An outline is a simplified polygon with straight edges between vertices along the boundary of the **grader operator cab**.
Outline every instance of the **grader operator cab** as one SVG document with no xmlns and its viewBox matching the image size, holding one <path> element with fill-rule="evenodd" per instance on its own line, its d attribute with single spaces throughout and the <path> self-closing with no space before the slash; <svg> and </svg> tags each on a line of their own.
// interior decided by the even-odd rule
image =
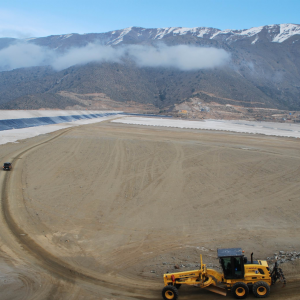
<svg viewBox="0 0 300 300">
<path fill-rule="evenodd" d="M 247 258 L 243 256 L 242 249 L 238 248 L 233 248 L 231 249 L 218 249 L 218 256 L 221 266 L 223 270 L 224 278 L 227 279 L 231 279 L 244 278 L 244 264 L 247 263 Z"/>
<path fill-rule="evenodd" d="M 191 271 L 174 273 L 168 273 L 164 274 L 164 282 L 165 286 L 162 291 L 163 300 L 174 300 L 178 299 L 178 290 L 182 284 L 191 285 L 195 286 L 226 296 L 229 290 L 238 299 L 245 299 L 248 295 L 251 289 L 255 297 L 260 298 L 264 298 L 268 296 L 270 292 L 270 286 L 276 283 L 279 278 L 285 286 L 285 278 L 281 270 L 276 263 L 271 273 L 267 261 L 260 260 L 256 261 L 253 261 L 253 252 L 251 255 L 251 261 L 248 261 L 241 248 L 229 248 L 227 249 L 218 249 L 218 256 L 223 273 L 221 273 L 212 269 L 207 269 L 206 265 L 202 263 L 202 255 L 200 255 L 200 260 L 201 262 L 200 269 Z"/>
</svg>

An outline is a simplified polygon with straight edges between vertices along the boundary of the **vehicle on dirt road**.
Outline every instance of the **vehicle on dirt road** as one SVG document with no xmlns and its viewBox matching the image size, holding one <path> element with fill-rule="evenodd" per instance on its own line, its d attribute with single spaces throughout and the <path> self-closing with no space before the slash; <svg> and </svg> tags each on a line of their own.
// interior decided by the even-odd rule
<svg viewBox="0 0 300 300">
<path fill-rule="evenodd" d="M 9 162 L 5 162 L 3 165 L 3 170 L 11 170 L 12 168 L 12 164 Z"/>
<path fill-rule="evenodd" d="M 286 283 L 284 275 L 282 271 L 278 266 L 276 261 L 273 271 L 270 271 L 267 261 L 261 260 L 253 261 L 253 252 L 251 255 L 251 261 L 248 261 L 241 248 L 228 248 L 226 249 L 218 249 L 218 256 L 223 273 L 221 273 L 212 269 L 207 269 L 206 264 L 202 264 L 202 255 L 200 255 L 201 266 L 199 270 L 164 274 L 164 282 L 165 286 L 162 291 L 163 300 L 177 300 L 179 295 L 178 290 L 182 284 L 191 285 L 199 287 L 221 295 L 226 296 L 228 290 L 232 293 L 236 299 L 245 299 L 251 290 L 256 298 L 266 298 L 270 293 L 270 286 L 276 283 L 278 279 L 285 285 Z"/>
</svg>

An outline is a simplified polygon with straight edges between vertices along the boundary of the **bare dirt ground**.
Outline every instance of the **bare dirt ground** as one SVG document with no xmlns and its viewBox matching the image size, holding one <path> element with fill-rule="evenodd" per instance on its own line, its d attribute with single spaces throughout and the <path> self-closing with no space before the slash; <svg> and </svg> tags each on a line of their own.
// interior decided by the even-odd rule
<svg viewBox="0 0 300 300">
<path fill-rule="evenodd" d="M 1 194 L 0 239 L 0 299 L 101 299 L 105 300 L 128 299 L 161 299 L 161 290 L 163 286 L 162 274 L 168 271 L 174 271 L 174 265 L 181 266 L 180 271 L 194 269 L 199 262 L 199 254 L 203 254 L 205 263 L 217 269 L 216 251 L 220 247 L 242 247 L 248 255 L 253 251 L 255 259 L 266 259 L 281 250 L 300 252 L 300 217 L 299 213 L 300 175 L 300 141 L 296 139 L 209 131 L 143 127 L 104 122 L 68 129 L 34 138 L 0 146 L 1 161 L 13 161 L 13 171 L 0 173 Z M 270 299 L 299 299 L 300 265 L 298 260 L 281 265 L 289 282 L 283 290 L 280 284 L 271 288 Z M 183 287 L 180 291 L 180 299 L 226 299 L 221 296 L 192 287 Z"/>
</svg>

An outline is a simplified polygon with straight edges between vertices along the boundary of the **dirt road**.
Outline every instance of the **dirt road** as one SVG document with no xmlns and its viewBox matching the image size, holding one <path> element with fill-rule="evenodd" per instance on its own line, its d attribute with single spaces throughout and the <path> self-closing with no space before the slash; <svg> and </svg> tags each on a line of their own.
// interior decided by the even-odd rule
<svg viewBox="0 0 300 300">
<path fill-rule="evenodd" d="M 242 247 L 249 255 L 254 250 L 254 257 L 263 259 L 280 250 L 300 251 L 299 227 L 300 157 L 300 140 L 294 139 L 204 131 L 140 127 L 107 122 L 78 127 L 22 141 L 16 145 L 12 143 L 0 146 L 1 161 L 13 161 L 13 172 L 1 172 L 1 198 L 0 269 L 0 299 L 161 299 L 162 273 L 174 270 L 174 264 L 182 265 L 181 270 L 193 269 L 199 261 L 199 254 L 203 254 L 206 263 L 217 266 L 216 251 L 218 247 Z M 289 281 L 285 290 L 278 286 L 271 288 L 272 299 L 299 299 L 299 281 L 300 265 L 297 261 L 282 265 Z M 180 299 L 223 299 L 223 297 L 193 288 L 184 288 L 180 290 Z"/>
</svg>

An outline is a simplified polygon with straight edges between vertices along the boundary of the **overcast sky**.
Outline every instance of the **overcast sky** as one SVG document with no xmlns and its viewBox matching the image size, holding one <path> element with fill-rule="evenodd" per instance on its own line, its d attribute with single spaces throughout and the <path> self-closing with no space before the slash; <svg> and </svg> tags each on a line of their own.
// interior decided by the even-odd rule
<svg viewBox="0 0 300 300">
<path fill-rule="evenodd" d="M 54 34 L 104 32 L 134 26 L 149 28 L 166 27 L 212 27 L 222 29 L 243 29 L 265 25 L 285 23 L 293 23 L 300 24 L 300 0 L 191 0 L 87 0 L 83 1 L 73 0 L 12 0 L 0 2 L 0 37 L 14 37 L 21 38 L 47 36 Z"/>
</svg>

